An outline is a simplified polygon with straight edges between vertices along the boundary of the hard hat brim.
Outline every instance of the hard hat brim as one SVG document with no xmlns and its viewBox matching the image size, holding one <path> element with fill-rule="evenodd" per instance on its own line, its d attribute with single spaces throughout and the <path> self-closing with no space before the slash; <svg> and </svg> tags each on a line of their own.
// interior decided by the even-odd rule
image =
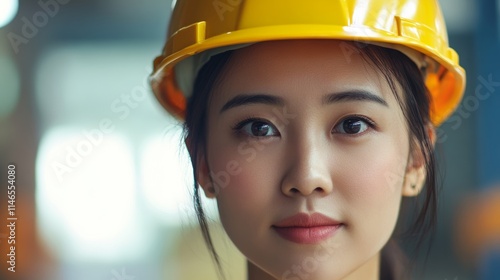
<svg viewBox="0 0 500 280">
<path fill-rule="evenodd" d="M 458 56 L 454 50 L 447 47 L 447 43 L 442 46 L 447 50 L 430 48 L 430 45 L 442 45 L 440 44 L 424 44 L 421 38 L 416 39 L 409 36 L 404 36 L 383 30 L 379 30 L 364 26 L 340 26 L 305 24 L 284 25 L 260 27 L 243 29 L 218 35 L 210 38 L 204 38 L 204 22 L 200 22 L 173 34 L 163 52 L 172 54 L 157 57 L 154 64 L 154 71 L 150 77 L 151 82 L 155 95 L 161 104 L 179 118 L 183 118 L 186 104 L 184 94 L 177 88 L 172 69 L 182 59 L 210 49 L 233 45 L 278 40 L 309 39 L 328 39 L 352 41 L 361 47 L 365 44 L 374 44 L 381 43 L 385 45 L 404 46 L 419 52 L 432 59 L 444 67 L 447 72 L 446 78 L 453 80 L 437 90 L 430 90 L 432 95 L 431 114 L 431 122 L 438 127 L 456 108 L 462 98 L 465 87 L 465 70 L 458 64 Z M 444 52 L 448 56 L 443 56 Z"/>
</svg>

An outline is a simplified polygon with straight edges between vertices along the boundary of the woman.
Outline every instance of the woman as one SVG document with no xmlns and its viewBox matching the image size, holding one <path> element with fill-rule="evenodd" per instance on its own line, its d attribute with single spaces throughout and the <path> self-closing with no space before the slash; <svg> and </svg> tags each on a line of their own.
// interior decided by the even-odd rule
<svg viewBox="0 0 500 280">
<path fill-rule="evenodd" d="M 434 224 L 436 204 L 436 188 L 434 155 L 435 127 L 448 117 L 460 101 L 464 88 L 465 72 L 458 64 L 458 55 L 448 46 L 444 22 L 436 1 L 321 1 L 315 2 L 297 1 L 203 1 L 178 1 L 172 15 L 169 36 L 163 54 L 155 60 L 155 69 L 151 80 L 156 96 L 168 111 L 185 121 L 186 143 L 191 156 L 195 178 L 194 199 L 199 221 L 207 244 L 223 276 L 222 268 L 212 244 L 199 195 L 200 186 L 207 197 L 216 199 L 222 224 L 229 237 L 247 259 L 249 280 L 266 279 L 402 279 L 404 270 L 390 246 L 400 211 L 402 197 L 423 196 L 424 204 L 411 211 L 418 213 L 410 231 L 422 236 Z"/>
</svg>

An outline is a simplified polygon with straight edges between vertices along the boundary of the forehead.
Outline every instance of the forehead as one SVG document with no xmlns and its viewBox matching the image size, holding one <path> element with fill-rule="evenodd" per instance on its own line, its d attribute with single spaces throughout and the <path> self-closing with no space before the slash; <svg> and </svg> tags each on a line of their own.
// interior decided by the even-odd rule
<svg viewBox="0 0 500 280">
<path fill-rule="evenodd" d="M 341 91 L 354 89 L 380 92 L 381 97 L 388 99 L 393 95 L 382 73 L 364 58 L 361 51 L 350 42 L 333 40 L 285 40 L 283 41 L 272 41 L 259 43 L 234 51 L 228 64 L 223 74 L 217 95 L 222 94 L 222 99 L 226 95 L 249 92 L 268 92 L 285 95 L 298 90 L 310 89 L 309 95 L 312 91 L 320 92 L 324 94 L 333 91 Z"/>
<path fill-rule="evenodd" d="M 263 58 L 267 59 L 280 58 L 286 58 L 295 57 L 294 61 L 304 59 L 308 61 L 327 60 L 335 60 L 339 63 L 351 64 L 353 56 L 360 53 L 359 49 L 351 41 L 333 40 L 321 40 L 305 39 L 303 40 L 285 40 L 267 41 L 253 44 L 247 47 L 235 50 L 233 57 L 244 60 L 250 58 L 254 59 Z"/>
</svg>

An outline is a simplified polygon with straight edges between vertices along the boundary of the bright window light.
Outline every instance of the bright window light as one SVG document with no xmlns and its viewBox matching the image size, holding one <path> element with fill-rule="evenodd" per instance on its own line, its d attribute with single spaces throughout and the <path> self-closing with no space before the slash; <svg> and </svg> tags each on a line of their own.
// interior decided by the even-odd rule
<svg viewBox="0 0 500 280">
<path fill-rule="evenodd" d="M 43 136 L 39 148 L 36 165 L 36 202 L 38 221 L 38 228 L 46 244 L 60 257 L 66 261 L 132 261 L 145 256 L 151 251 L 155 239 L 150 236 L 153 231 L 149 230 L 147 222 L 140 219 L 137 202 L 137 186 L 134 162 L 132 156 L 132 151 L 125 138 L 118 134 L 107 135 L 102 139 L 93 143 L 78 128 L 56 127 L 48 130 Z"/>
<path fill-rule="evenodd" d="M 145 192 L 151 190 L 152 183 L 144 187 L 145 182 L 158 181 L 152 171 L 143 171 L 145 142 L 159 134 L 165 125 L 165 114 L 160 109 L 149 90 L 147 78 L 151 70 L 148 62 L 157 50 L 157 45 L 150 43 L 105 43 L 88 42 L 55 46 L 42 55 L 35 70 L 35 94 L 42 136 L 37 158 L 36 196 L 38 225 L 38 232 L 46 247 L 54 252 L 54 256 L 65 263 L 100 262 L 135 262 L 153 258 L 164 253 L 164 248 L 158 245 L 174 240 L 175 232 L 159 220 L 168 217 L 164 212 L 175 211 L 165 206 L 158 206 L 162 201 L 163 193 L 147 194 L 156 204 L 148 203 Z M 150 153 L 161 153 L 160 148 L 149 148 Z M 155 186 L 168 186 L 168 179 Z M 181 199 L 177 191 L 170 196 Z M 154 159 L 145 161 L 154 163 Z"/>
<path fill-rule="evenodd" d="M 18 0 L 3 0 L 1 1 L 0 2 L 0 28 L 10 23 L 17 13 L 18 9 Z"/>
</svg>

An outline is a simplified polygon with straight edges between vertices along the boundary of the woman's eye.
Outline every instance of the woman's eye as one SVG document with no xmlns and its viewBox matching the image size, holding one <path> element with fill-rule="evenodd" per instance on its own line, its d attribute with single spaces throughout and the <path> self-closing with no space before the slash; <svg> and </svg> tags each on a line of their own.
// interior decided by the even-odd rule
<svg viewBox="0 0 500 280">
<path fill-rule="evenodd" d="M 354 135 L 356 134 L 360 134 L 366 131 L 370 126 L 371 125 L 368 120 L 365 119 L 360 117 L 351 117 L 346 119 L 345 119 L 341 122 L 335 127 L 333 132 L 337 133 Z"/>
<path fill-rule="evenodd" d="M 263 137 L 278 136 L 280 135 L 276 128 L 271 124 L 266 121 L 260 120 L 246 120 L 237 125 L 235 128 L 237 131 L 242 132 L 247 135 L 254 137 Z"/>
</svg>

